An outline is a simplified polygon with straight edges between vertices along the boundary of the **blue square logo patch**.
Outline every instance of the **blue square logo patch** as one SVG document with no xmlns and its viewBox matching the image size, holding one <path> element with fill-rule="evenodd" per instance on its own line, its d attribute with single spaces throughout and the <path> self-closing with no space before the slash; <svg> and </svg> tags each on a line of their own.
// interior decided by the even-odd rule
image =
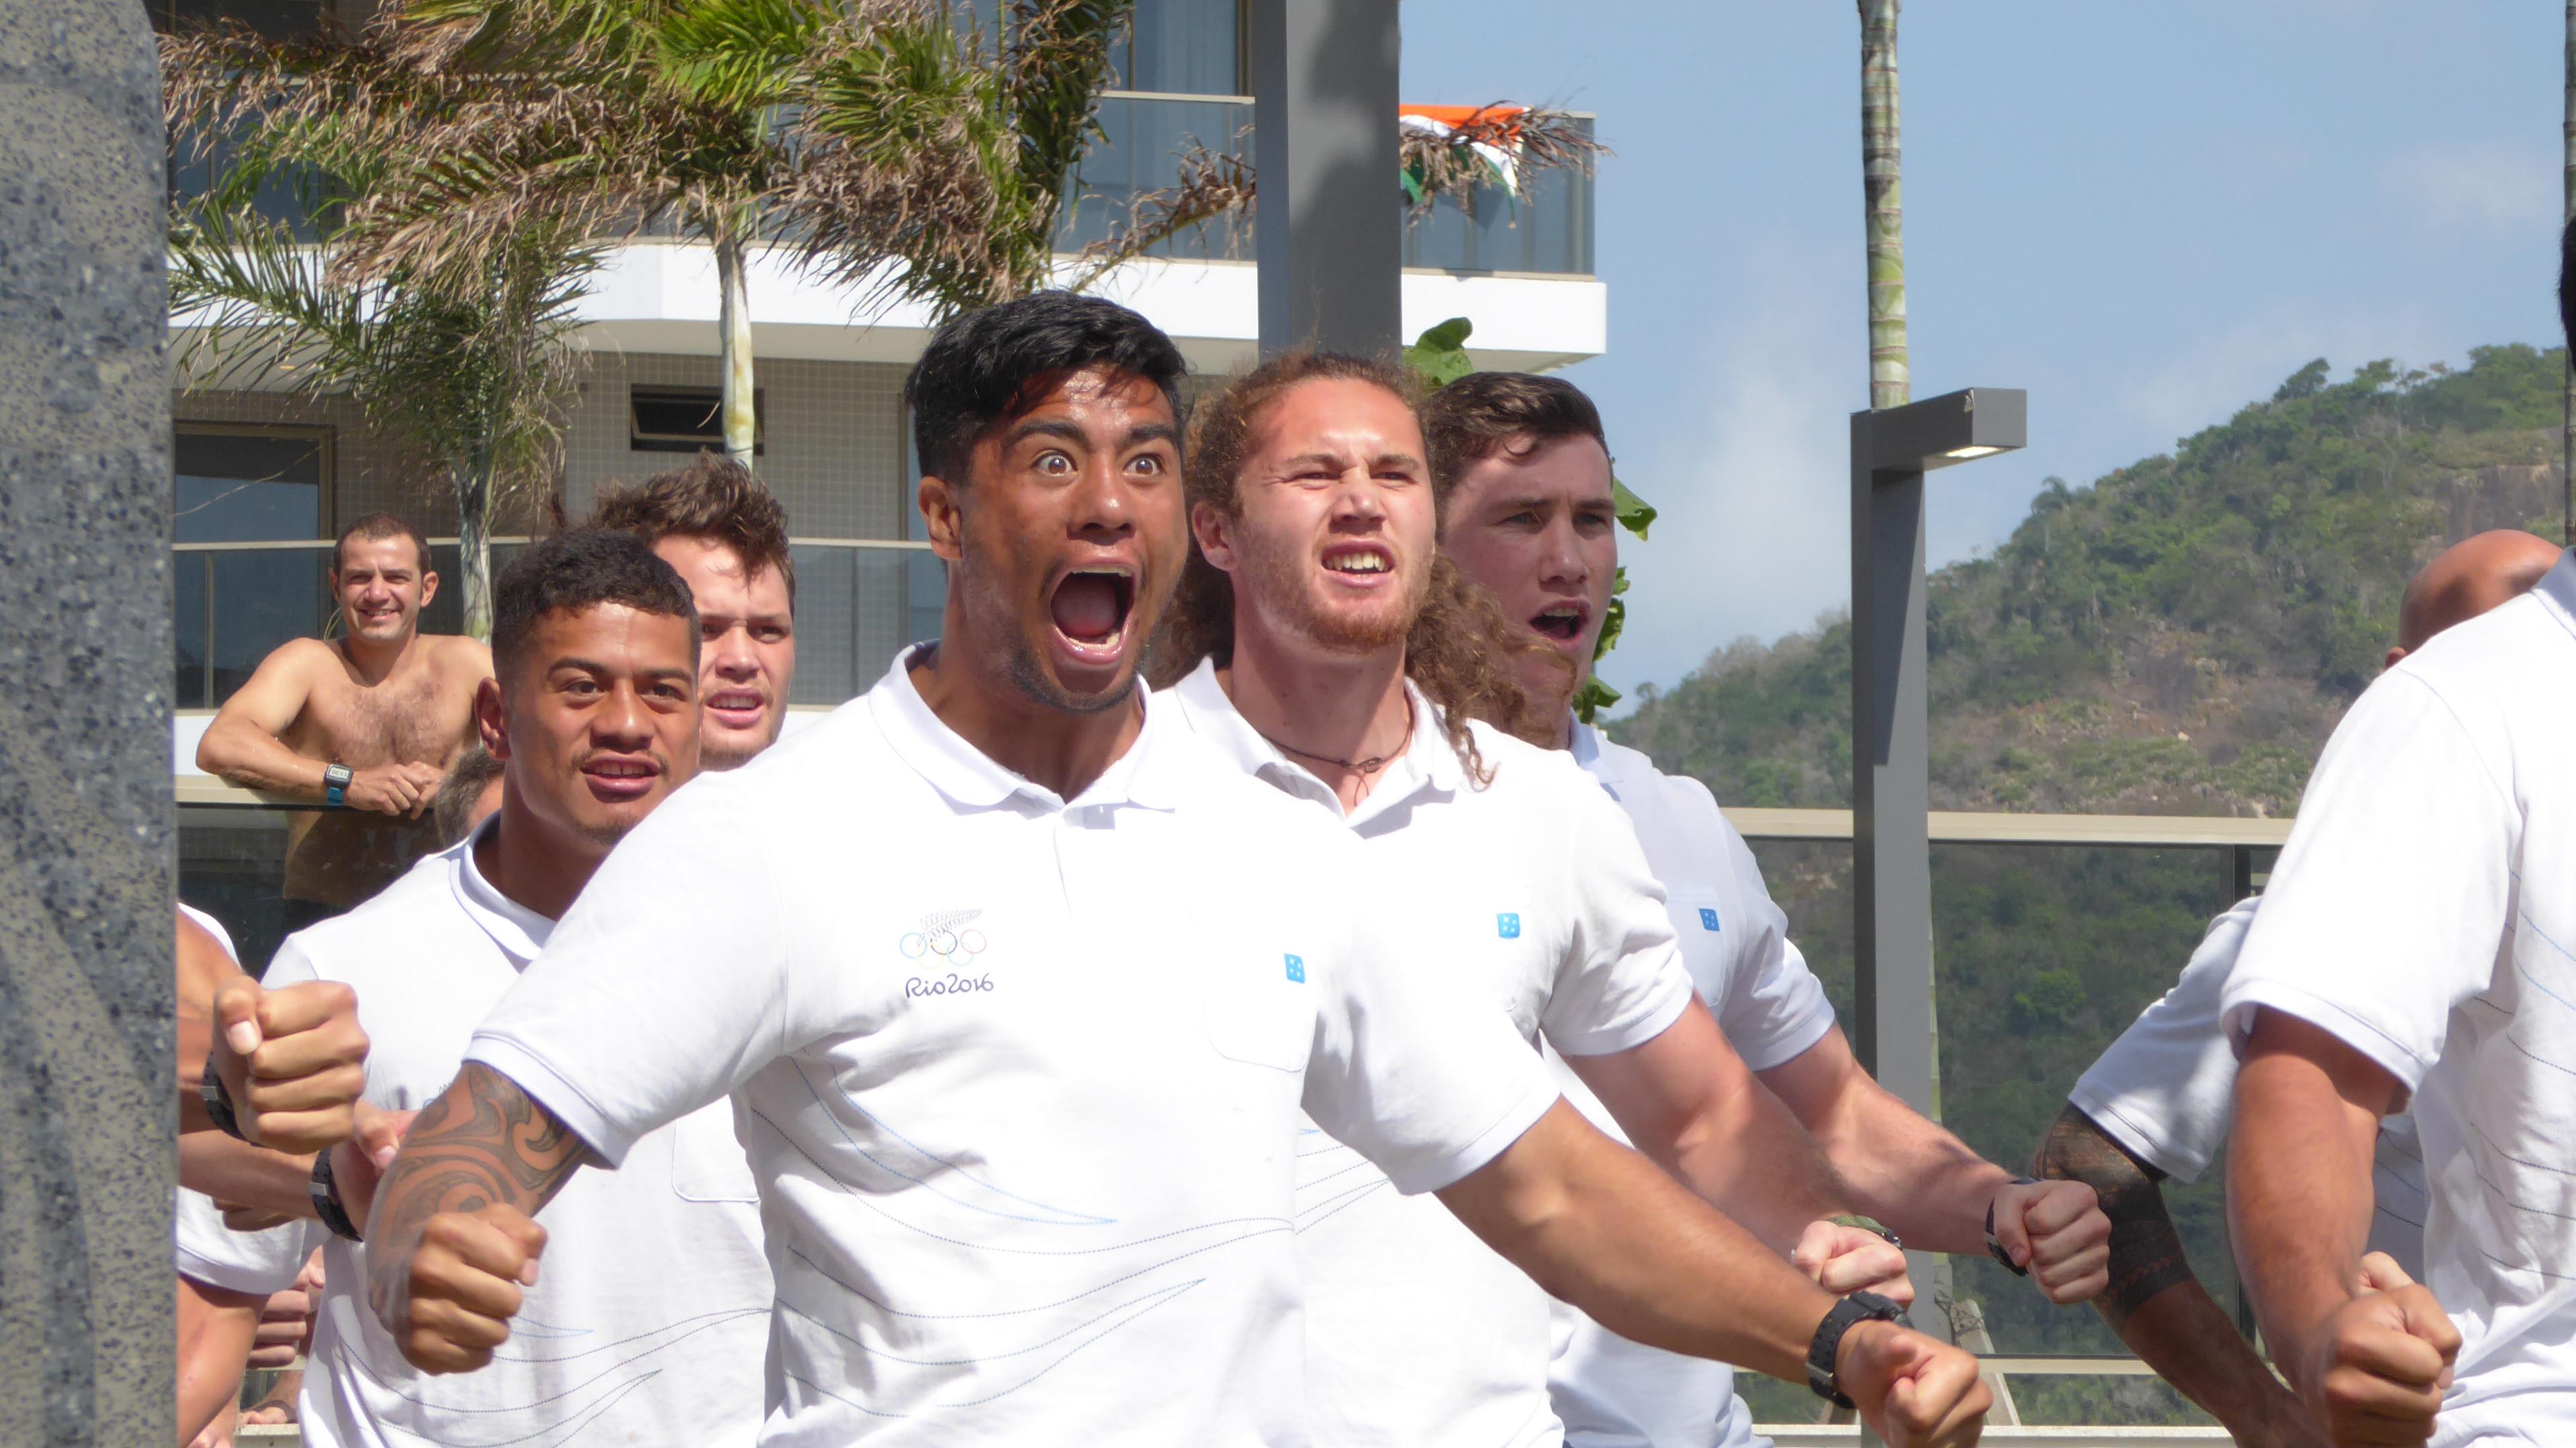
<svg viewBox="0 0 2576 1448">
<path fill-rule="evenodd" d="M 1497 917 L 1498 936 L 1504 939 L 1518 939 L 1521 933 L 1520 917 L 1515 913 L 1499 913 Z"/>
<path fill-rule="evenodd" d="M 1306 979 L 1305 968 L 1301 957 L 1294 954 L 1284 955 L 1286 979 L 1295 983 L 1303 983 Z"/>
<path fill-rule="evenodd" d="M 1714 908 L 1703 907 L 1698 910 L 1698 916 L 1703 929 L 1710 932 L 1717 932 L 1721 929 L 1718 912 Z"/>
</svg>

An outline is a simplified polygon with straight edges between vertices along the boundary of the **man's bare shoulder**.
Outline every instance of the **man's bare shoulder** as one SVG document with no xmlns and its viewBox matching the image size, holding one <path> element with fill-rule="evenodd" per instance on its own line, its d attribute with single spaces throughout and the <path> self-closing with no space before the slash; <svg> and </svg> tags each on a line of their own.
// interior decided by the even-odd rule
<svg viewBox="0 0 2576 1448">
<path fill-rule="evenodd" d="M 248 700 L 291 691 L 297 701 L 309 696 L 316 688 L 346 679 L 346 666 L 336 646 L 324 640 L 308 636 L 290 639 L 273 650 L 263 659 L 244 688 L 232 697 L 248 708 Z M 233 702 L 227 702 L 225 709 L 233 709 Z"/>
</svg>

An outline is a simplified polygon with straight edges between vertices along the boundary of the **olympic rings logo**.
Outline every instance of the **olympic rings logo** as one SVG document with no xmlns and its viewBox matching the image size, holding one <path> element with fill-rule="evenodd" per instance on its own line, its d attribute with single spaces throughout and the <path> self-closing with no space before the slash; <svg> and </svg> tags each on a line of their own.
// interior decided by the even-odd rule
<svg viewBox="0 0 2576 1448">
<path fill-rule="evenodd" d="M 984 952 L 987 942 L 982 932 L 970 928 L 962 931 L 941 927 L 934 927 L 925 931 L 905 934 L 898 945 L 905 959 L 920 959 L 930 955 L 954 967 Z"/>
</svg>

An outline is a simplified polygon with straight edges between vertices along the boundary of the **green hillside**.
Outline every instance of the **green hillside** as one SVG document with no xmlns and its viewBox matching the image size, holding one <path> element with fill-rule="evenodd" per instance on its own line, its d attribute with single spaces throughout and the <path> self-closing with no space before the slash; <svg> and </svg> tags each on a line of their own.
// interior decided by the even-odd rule
<svg viewBox="0 0 2576 1448">
<path fill-rule="evenodd" d="M 1992 555 L 1934 573 L 1929 616 L 1934 808 L 2262 815 L 2289 811 L 2315 752 L 2346 704 L 2380 667 L 2406 576 L 2445 544 L 2485 528 L 2532 525 L 2555 536 L 2562 506 L 2557 461 L 2562 353 L 2515 345 L 2477 349 L 2465 370 L 2404 371 L 2382 360 L 2335 384 L 2322 358 L 2291 376 L 2271 399 L 2080 491 L 2052 478 L 2012 537 Z M 1697 774 L 1731 805 L 1827 806 L 1848 803 L 1849 629 L 1838 623 L 1772 643 L 1727 646 L 1672 690 L 1641 689 L 1641 706 L 1612 731 L 1672 768 Z"/>
<path fill-rule="evenodd" d="M 2477 350 L 2467 369 L 2411 372 L 2381 361 L 2336 384 L 2321 360 L 2292 375 L 2271 399 L 2080 491 L 2053 480 L 1995 555 L 1943 569 L 1931 581 L 1933 805 L 1956 809 L 2260 815 L 2289 813 L 2326 734 L 2381 664 L 2406 576 L 2448 542 L 2489 527 L 2560 528 L 2560 352 L 2510 346 Z M 2172 980 L 2230 893 L 2232 862 L 2220 851 L 1943 846 L 1933 852 L 1943 1119 L 1991 1160 L 2023 1165 L 2080 1071 Z M 1849 801 L 1849 628 L 1838 622 L 1772 643 L 1727 646 L 1670 691 L 1642 690 L 1640 708 L 1611 732 L 1739 805 L 1839 807 Z M 1772 890 L 1846 1021 L 1852 1005 L 1849 847 L 1768 842 L 1756 847 Z M 2120 1352 L 2092 1312 L 2054 1309 L 1990 1263 L 1958 1259 L 1958 1291 L 1978 1301 L 2003 1352 Z M 2014 1395 L 2027 1422 L 2206 1422 L 2152 1379 L 2015 1378 Z M 2232 1303 L 2223 1221 L 2223 1166 L 2167 1195 L 2204 1281 Z M 1766 1386 L 1752 1390 L 1759 1416 L 1812 1417 L 1812 1398 Z"/>
</svg>

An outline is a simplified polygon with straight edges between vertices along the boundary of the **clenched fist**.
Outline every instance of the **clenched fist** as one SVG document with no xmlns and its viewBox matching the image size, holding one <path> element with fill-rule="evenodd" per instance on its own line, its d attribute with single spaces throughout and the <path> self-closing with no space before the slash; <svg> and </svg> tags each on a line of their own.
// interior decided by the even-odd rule
<svg viewBox="0 0 2576 1448">
<path fill-rule="evenodd" d="M 1808 1225 L 1790 1256 L 1791 1264 L 1830 1293 L 1840 1297 L 1866 1289 L 1909 1307 L 1914 1299 L 1903 1249 L 1879 1235 L 1862 1228 L 1821 1220 Z"/>
<path fill-rule="evenodd" d="M 2301 1400 L 2336 1445 L 2421 1443 L 2429 1439 L 2462 1337 L 2427 1288 L 2414 1284 L 2387 1255 L 2374 1253 L 2363 1259 L 2362 1293 L 2327 1315 L 2312 1333 L 2296 1383 Z"/>
<path fill-rule="evenodd" d="M 1965 1448 L 1978 1442 L 1992 1396 L 1980 1380 L 1974 1355 L 1907 1328 L 1875 1321 L 1857 1323 L 1846 1331 L 1837 1349 L 1836 1382 L 1855 1403 L 1861 1416 L 1891 1448 Z"/>
<path fill-rule="evenodd" d="M 391 1251 L 370 1265 L 370 1294 L 378 1315 L 409 1363 L 432 1374 L 467 1372 L 484 1366 L 509 1335 L 509 1321 L 521 1308 L 525 1288 L 535 1286 L 547 1233 L 525 1214 L 497 1202 L 469 1213 L 445 1212 L 429 1217 L 410 1252 Z"/>
<path fill-rule="evenodd" d="M 244 1133 L 255 1143 L 295 1155 L 323 1150 L 348 1137 L 353 1129 L 353 1106 L 364 1087 L 367 1037 L 358 1024 L 356 994 L 343 984 L 307 981 L 269 991 L 253 978 L 240 974 L 217 988 L 213 1002 L 215 1037 L 210 1068 L 219 1075 Z"/>
<path fill-rule="evenodd" d="M 1999 1190 L 1992 1204 L 1993 1235 L 2017 1266 L 2024 1268 L 2050 1301 L 2062 1305 L 2087 1302 L 2108 1288 L 2110 1224 L 2091 1186 L 2077 1181 L 2053 1180 L 2008 1185 Z"/>
</svg>

